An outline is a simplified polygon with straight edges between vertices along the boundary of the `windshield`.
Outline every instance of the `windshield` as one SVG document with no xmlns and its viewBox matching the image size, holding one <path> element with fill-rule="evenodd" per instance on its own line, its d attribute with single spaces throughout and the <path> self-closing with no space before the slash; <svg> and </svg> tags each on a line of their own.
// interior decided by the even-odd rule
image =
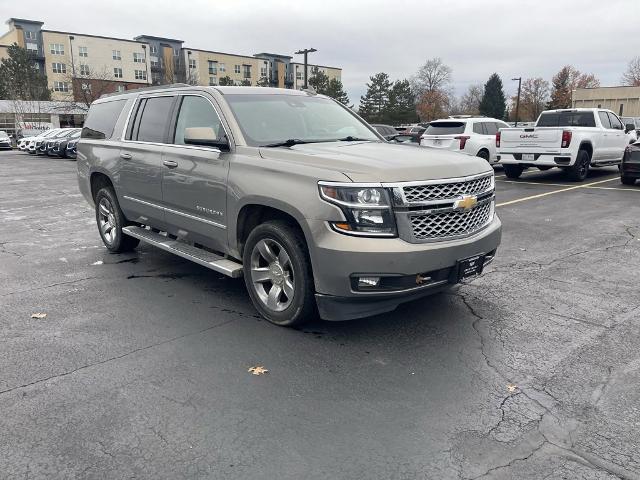
<svg viewBox="0 0 640 480">
<path fill-rule="evenodd" d="M 550 112 L 541 114 L 536 125 L 538 127 L 567 127 L 571 126 L 578 127 L 595 127 L 594 112 L 590 111 L 580 112 L 569 111 L 565 112 Z"/>
<path fill-rule="evenodd" d="M 0 131 L 0 138 L 8 138 L 8 134 L 4 131 Z"/>
<path fill-rule="evenodd" d="M 236 118 L 248 145 L 253 146 L 261 146 L 283 142 L 294 139 L 304 142 L 323 142 L 340 140 L 349 137 L 360 140 L 380 141 L 379 137 L 349 111 L 332 100 L 321 97 L 301 95 L 271 94 L 230 94 L 225 96 Z"/>
<path fill-rule="evenodd" d="M 432 122 L 426 130 L 424 135 L 447 135 L 460 134 L 464 133 L 466 123 L 462 122 L 448 122 Z"/>
</svg>

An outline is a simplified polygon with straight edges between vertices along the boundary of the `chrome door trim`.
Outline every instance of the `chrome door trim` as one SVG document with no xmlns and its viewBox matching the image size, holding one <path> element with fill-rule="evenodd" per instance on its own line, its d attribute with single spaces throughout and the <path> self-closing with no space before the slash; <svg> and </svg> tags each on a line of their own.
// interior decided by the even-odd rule
<svg viewBox="0 0 640 480">
<path fill-rule="evenodd" d="M 156 204 L 132 197 L 124 195 L 123 197 L 124 199 L 139 203 L 148 206 L 162 210 L 166 212 L 182 216 L 187 218 L 205 223 L 216 227 L 225 230 L 227 229 L 227 226 L 201 217 L 196 216 L 172 209 L 160 206 Z"/>
</svg>

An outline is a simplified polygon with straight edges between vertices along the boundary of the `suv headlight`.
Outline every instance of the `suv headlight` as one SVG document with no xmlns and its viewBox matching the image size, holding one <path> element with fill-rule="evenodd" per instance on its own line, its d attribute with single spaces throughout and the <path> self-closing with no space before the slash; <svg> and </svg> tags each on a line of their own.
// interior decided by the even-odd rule
<svg viewBox="0 0 640 480">
<path fill-rule="evenodd" d="M 341 233 L 353 235 L 366 236 L 395 237 L 397 233 L 389 192 L 380 186 L 335 184 L 328 182 L 319 182 L 320 196 L 326 201 L 339 206 L 345 215 L 346 221 L 339 221 L 331 222 L 332 228 Z"/>
</svg>

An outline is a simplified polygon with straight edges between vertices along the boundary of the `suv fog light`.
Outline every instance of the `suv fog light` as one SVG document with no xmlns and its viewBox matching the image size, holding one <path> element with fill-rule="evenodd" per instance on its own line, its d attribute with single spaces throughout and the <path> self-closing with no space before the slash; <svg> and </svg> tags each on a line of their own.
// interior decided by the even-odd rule
<svg viewBox="0 0 640 480">
<path fill-rule="evenodd" d="M 358 287 L 378 287 L 380 284 L 380 277 L 359 277 L 358 280 Z"/>
</svg>

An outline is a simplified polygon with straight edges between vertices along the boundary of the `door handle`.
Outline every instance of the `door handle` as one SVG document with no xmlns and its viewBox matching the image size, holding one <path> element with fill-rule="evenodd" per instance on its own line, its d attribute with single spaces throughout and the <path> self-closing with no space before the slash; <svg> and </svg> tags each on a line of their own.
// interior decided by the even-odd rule
<svg viewBox="0 0 640 480">
<path fill-rule="evenodd" d="M 164 162 L 163 160 L 163 165 L 169 168 L 176 168 L 178 165 L 178 163 L 174 161 L 166 160 Z"/>
<path fill-rule="evenodd" d="M 122 153 L 121 152 L 120 157 L 125 160 L 130 160 L 132 157 L 132 155 L 128 153 Z"/>
</svg>

